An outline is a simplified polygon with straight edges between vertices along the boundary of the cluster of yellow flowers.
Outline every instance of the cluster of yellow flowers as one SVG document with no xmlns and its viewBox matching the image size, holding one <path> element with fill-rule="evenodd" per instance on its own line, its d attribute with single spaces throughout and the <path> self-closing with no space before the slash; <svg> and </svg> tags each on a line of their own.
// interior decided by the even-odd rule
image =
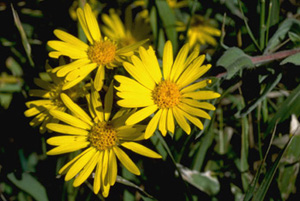
<svg viewBox="0 0 300 201">
<path fill-rule="evenodd" d="M 171 42 L 167 41 L 164 47 L 161 65 L 152 46 L 145 47 L 151 28 L 146 28 L 145 17 L 140 17 L 128 27 L 124 27 L 122 22 L 114 10 L 110 10 L 110 15 L 103 14 L 102 18 L 106 25 L 100 30 L 97 20 L 89 4 L 85 4 L 84 8 L 77 8 L 77 18 L 87 39 L 88 44 L 62 30 L 55 30 L 54 34 L 59 40 L 48 41 L 48 45 L 54 50 L 49 53 L 50 58 L 59 58 L 61 62 L 58 67 L 52 68 L 47 63 L 46 70 L 51 80 L 35 79 L 35 83 L 42 89 L 31 90 L 29 94 L 42 99 L 26 102 L 28 108 L 25 112 L 26 117 L 34 117 L 30 124 L 34 126 L 40 126 L 40 133 L 55 132 L 52 137 L 48 138 L 47 143 L 55 147 L 46 153 L 50 155 L 58 155 L 82 150 L 82 152 L 66 164 L 59 170 L 59 174 L 66 174 L 65 179 L 67 181 L 75 177 L 73 186 L 79 186 L 94 173 L 94 179 L 93 190 L 96 195 L 100 190 L 104 197 L 108 196 L 110 187 L 115 183 L 117 175 L 117 159 L 133 174 L 139 175 L 140 171 L 136 165 L 120 147 L 124 147 L 141 155 L 153 158 L 162 158 L 159 154 L 136 142 L 150 138 L 158 128 L 164 137 L 168 132 L 174 134 L 177 125 L 183 129 L 187 134 L 191 133 L 190 123 L 196 125 L 199 129 L 203 129 L 203 125 L 199 118 L 211 119 L 209 114 L 202 109 L 216 110 L 211 103 L 200 101 L 218 98 L 221 95 L 215 92 L 202 89 L 212 82 L 208 79 L 197 80 L 211 68 L 210 64 L 203 65 L 205 55 L 199 55 L 199 49 L 190 52 L 190 47 L 188 43 L 182 47 L 175 58 Z M 115 67 L 124 68 L 126 73 L 120 74 L 114 74 Z M 71 59 L 71 63 L 64 63 L 61 56 L 66 56 Z M 138 34 L 130 31 L 137 30 Z M 108 70 L 109 74 L 105 75 Z"/>
</svg>

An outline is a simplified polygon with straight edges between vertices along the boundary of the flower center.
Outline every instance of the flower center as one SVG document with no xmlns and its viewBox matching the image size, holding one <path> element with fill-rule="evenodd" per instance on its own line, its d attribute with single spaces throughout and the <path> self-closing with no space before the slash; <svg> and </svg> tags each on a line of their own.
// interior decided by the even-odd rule
<svg viewBox="0 0 300 201">
<path fill-rule="evenodd" d="M 160 84 L 156 86 L 152 93 L 152 96 L 155 104 L 157 104 L 159 108 L 163 109 L 168 108 L 172 108 L 178 104 L 180 100 L 181 95 L 178 87 L 176 84 L 170 81 L 166 80 L 159 83 Z"/>
<path fill-rule="evenodd" d="M 90 46 L 87 52 L 87 54 L 89 58 L 92 62 L 96 63 L 99 65 L 104 65 L 109 63 L 113 61 L 115 57 L 116 49 L 117 49 L 116 45 L 112 42 L 108 40 L 105 41 L 95 42 L 95 44 Z"/>
<path fill-rule="evenodd" d="M 92 127 L 91 131 L 88 135 L 88 139 L 91 143 L 92 146 L 99 150 L 104 150 L 108 149 L 112 147 L 117 144 L 118 139 L 116 135 L 116 131 L 115 130 L 112 126 L 105 122 L 99 122 Z"/>
</svg>

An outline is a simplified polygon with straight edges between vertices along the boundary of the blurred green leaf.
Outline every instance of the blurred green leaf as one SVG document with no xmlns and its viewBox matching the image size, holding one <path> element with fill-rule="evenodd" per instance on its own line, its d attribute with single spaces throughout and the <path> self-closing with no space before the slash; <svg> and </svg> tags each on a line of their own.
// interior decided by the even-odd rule
<svg viewBox="0 0 300 201">
<path fill-rule="evenodd" d="M 271 119 L 268 124 L 268 126 L 265 133 L 265 136 L 269 134 L 269 133 L 274 127 L 277 121 L 279 123 L 285 120 L 291 116 L 293 114 L 294 114 L 299 117 L 300 113 L 300 83 L 292 92 L 287 98 L 281 105 L 278 109 L 274 116 Z"/>
<path fill-rule="evenodd" d="M 226 79 L 230 79 L 235 75 L 241 70 L 245 68 L 254 67 L 254 65 L 251 60 L 249 56 L 243 52 L 244 51 L 236 47 L 232 47 L 225 51 L 225 52 L 218 60 L 216 64 L 218 66 L 223 66 L 226 70 L 227 72 Z"/>
<path fill-rule="evenodd" d="M 176 20 L 175 15 L 172 10 L 169 6 L 166 0 L 156 0 L 155 2 L 157 7 L 160 18 L 162 20 L 165 30 L 168 40 L 170 40 L 172 43 L 173 48 L 174 52 L 176 52 L 178 48 L 178 45 L 177 40 L 178 42 L 177 36 L 177 32 L 175 27 L 176 25 Z"/>
<path fill-rule="evenodd" d="M 283 21 L 280 25 L 277 30 L 270 39 L 264 51 L 264 55 L 276 51 L 277 47 L 281 44 L 286 37 L 288 33 L 292 28 L 292 27 L 296 27 L 294 29 L 299 30 L 300 28 L 300 24 L 299 20 L 291 18 L 287 18 L 287 19 Z"/>
<path fill-rule="evenodd" d="M 26 53 L 28 59 L 31 66 L 33 67 L 34 65 L 34 63 L 32 59 L 31 50 L 31 46 L 29 42 L 23 27 L 18 15 L 13 6 L 12 4 L 11 7 L 13 14 L 14 21 L 17 28 L 21 36 L 22 43 Z"/>
<path fill-rule="evenodd" d="M 217 194 L 220 190 L 220 184 L 217 178 L 213 176 L 212 177 L 212 172 L 209 171 L 205 172 L 199 172 L 195 170 L 191 170 L 179 164 L 177 164 L 178 167 L 181 172 L 183 179 L 198 189 L 208 194 L 209 195 L 213 195 Z"/>
<path fill-rule="evenodd" d="M 11 71 L 14 76 L 19 76 L 20 78 L 23 74 L 23 71 L 21 65 L 12 57 L 8 57 L 6 61 L 6 67 Z"/>
<path fill-rule="evenodd" d="M 300 36 L 298 32 L 298 34 L 290 31 L 289 30 L 288 35 L 292 42 L 293 41 L 295 43 L 300 43 Z"/>
<path fill-rule="evenodd" d="M 13 97 L 13 94 L 9 93 L 0 93 L 0 104 L 4 109 L 8 109 L 9 106 Z"/>
<path fill-rule="evenodd" d="M 282 61 L 281 61 L 280 65 L 286 64 L 287 63 L 291 63 L 295 65 L 298 65 L 299 67 L 300 63 L 300 53 L 297 53 L 288 57 Z"/>
<path fill-rule="evenodd" d="M 22 173 L 21 178 L 20 180 L 15 177 L 14 173 L 9 173 L 7 176 L 9 180 L 17 186 L 17 187 L 31 195 L 35 200 L 40 201 L 48 201 L 48 199 L 45 188 L 44 187 L 39 181 L 28 173 L 24 173 L 26 172 Z"/>
<path fill-rule="evenodd" d="M 264 100 L 269 92 L 278 84 L 282 77 L 282 74 L 277 74 L 279 75 L 274 74 L 276 75 L 271 75 L 267 77 L 268 78 L 263 80 L 263 81 L 264 82 L 259 84 L 263 85 L 261 84 L 266 83 L 266 86 L 260 96 L 256 99 L 247 105 L 242 110 L 237 113 L 237 117 L 243 117 L 245 116 L 255 109 L 258 105 L 259 104 Z"/>
</svg>

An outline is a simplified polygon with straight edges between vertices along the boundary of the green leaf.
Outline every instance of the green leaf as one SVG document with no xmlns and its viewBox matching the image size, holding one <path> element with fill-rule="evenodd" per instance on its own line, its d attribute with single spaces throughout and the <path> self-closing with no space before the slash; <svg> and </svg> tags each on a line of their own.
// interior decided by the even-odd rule
<svg viewBox="0 0 300 201">
<path fill-rule="evenodd" d="M 265 136 L 269 134 L 269 133 L 274 127 L 277 121 L 279 123 L 285 120 L 291 116 L 293 114 L 294 114 L 299 117 L 300 113 L 300 83 L 292 92 L 288 97 L 281 105 L 273 117 L 270 121 L 266 130 L 265 135 Z"/>
<path fill-rule="evenodd" d="M 216 64 L 218 65 L 216 66 L 223 66 L 227 71 L 226 79 L 230 79 L 235 75 L 241 70 L 245 68 L 254 67 L 254 65 L 251 60 L 249 56 L 246 54 L 240 49 L 236 47 L 231 47 L 233 48 L 229 48 L 219 59 Z"/>
<path fill-rule="evenodd" d="M 0 104 L 4 109 L 8 109 L 9 106 L 12 100 L 13 96 L 12 94 L 6 93 L 0 93 Z"/>
<path fill-rule="evenodd" d="M 291 63 L 295 65 L 300 65 L 300 53 L 296 53 L 296 54 L 290 56 L 284 59 L 280 64 L 281 65 L 288 63 Z"/>
<path fill-rule="evenodd" d="M 9 180 L 17 186 L 17 187 L 31 195 L 35 200 L 40 201 L 48 201 L 48 198 L 44 186 L 40 184 L 40 182 L 35 179 L 37 178 L 35 178 L 28 173 L 23 172 L 20 180 L 15 177 L 14 173 L 9 173 L 7 176 Z"/>
<path fill-rule="evenodd" d="M 23 71 L 21 65 L 12 57 L 8 57 L 6 61 L 6 66 L 12 73 L 12 75 L 21 77 L 23 75 Z"/>
<path fill-rule="evenodd" d="M 169 6 L 166 0 L 156 0 L 155 2 L 157 7 L 160 18 L 162 21 L 167 37 L 172 43 L 174 52 L 176 52 L 178 48 L 177 37 L 176 24 L 176 20 L 175 15 L 171 8 Z"/>
<path fill-rule="evenodd" d="M 220 184 L 216 177 L 212 176 L 212 172 L 209 171 L 205 172 L 199 172 L 195 170 L 191 170 L 179 164 L 177 164 L 178 167 L 181 172 L 183 179 L 198 189 L 208 194 L 209 195 L 213 195 L 217 194 L 220 190 Z"/>
<path fill-rule="evenodd" d="M 237 113 L 238 118 L 239 117 L 243 117 L 245 116 L 255 109 L 258 105 L 259 104 L 264 100 L 269 92 L 278 84 L 282 77 L 282 74 L 277 74 L 279 75 L 271 75 L 266 79 L 263 81 L 268 84 L 267 85 L 264 89 L 261 95 L 255 100 L 250 103 L 243 109 Z"/>
</svg>

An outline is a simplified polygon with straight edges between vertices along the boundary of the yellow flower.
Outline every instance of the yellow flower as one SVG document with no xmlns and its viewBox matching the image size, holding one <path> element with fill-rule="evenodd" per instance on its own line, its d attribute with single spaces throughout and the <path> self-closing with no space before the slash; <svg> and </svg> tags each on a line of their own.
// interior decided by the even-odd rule
<svg viewBox="0 0 300 201">
<path fill-rule="evenodd" d="M 202 45 L 206 44 L 214 46 L 218 45 L 217 44 L 217 40 L 216 42 L 215 36 L 220 36 L 222 32 L 218 29 L 212 26 L 212 24 L 209 19 L 204 19 L 204 17 L 199 15 L 194 15 L 191 19 L 190 26 L 188 30 L 187 31 L 187 38 L 188 42 L 190 45 L 190 47 Z M 185 31 L 186 29 L 186 25 L 184 25 L 184 23 L 179 22 L 178 24 L 177 31 Z"/>
<path fill-rule="evenodd" d="M 181 128 L 188 134 L 192 131 L 187 120 L 194 124 L 201 129 L 203 129 L 203 125 L 198 117 L 210 119 L 210 115 L 201 109 L 215 110 L 214 106 L 207 102 L 201 102 L 198 100 L 205 100 L 217 98 L 221 95 L 212 91 L 198 90 L 205 87 L 212 81 L 207 79 L 200 81 L 196 80 L 211 68 L 211 64 L 202 65 L 205 58 L 204 54 L 198 57 L 199 51 L 194 50 L 188 57 L 189 48 L 188 44 L 184 45 L 179 52 L 173 63 L 173 54 L 172 45 L 169 40 L 165 45 L 163 53 L 162 64 L 162 73 L 155 53 L 151 47 L 147 50 L 141 46 L 139 49 L 139 58 L 135 55 L 131 57 L 132 63 L 125 62 L 124 67 L 134 79 L 128 78 L 121 75 L 116 75 L 115 78 L 121 85 L 115 88 L 118 90 L 117 95 L 122 99 L 117 102 L 121 107 L 130 108 L 142 108 L 132 115 L 125 121 L 127 125 L 138 123 L 154 113 L 154 115 L 147 126 L 145 133 L 145 138 L 151 137 L 156 129 L 158 127 L 164 137 L 168 131 L 174 134 L 175 125 L 174 118 Z"/>
<path fill-rule="evenodd" d="M 76 187 L 82 184 L 91 174 L 95 168 L 95 172 L 93 190 L 96 195 L 101 188 L 103 196 L 107 198 L 111 186 L 115 184 L 117 173 L 117 162 L 116 157 L 132 174 L 140 175 L 139 169 L 124 151 L 119 147 L 124 147 L 132 151 L 145 156 L 155 158 L 162 158 L 159 154 L 135 142 L 144 139 L 144 125 L 125 125 L 125 120 L 131 113 L 124 109 L 119 111 L 111 118 L 113 95 L 113 86 L 112 82 L 105 96 L 103 105 L 99 94 L 95 89 L 87 97 L 89 115 L 69 98 L 66 94 L 61 94 L 61 98 L 69 110 L 71 111 L 72 115 L 58 110 L 51 110 L 49 113 L 66 124 L 51 123 L 47 124 L 47 128 L 51 130 L 66 135 L 52 137 L 47 140 L 47 143 L 56 147 L 46 153 L 52 155 L 62 154 L 72 152 L 83 149 L 86 149 L 78 155 L 59 170 L 59 174 L 66 173 L 65 180 L 67 181 L 75 177 L 73 185 Z"/>
<path fill-rule="evenodd" d="M 178 8 L 187 7 L 188 5 L 188 0 L 176 1 L 178 0 L 166 0 L 168 4 L 170 7 L 171 8 L 173 9 Z"/>
<path fill-rule="evenodd" d="M 105 76 L 105 67 L 110 68 L 110 69 L 119 65 L 126 57 L 131 55 L 136 48 L 145 42 L 136 43 L 133 45 L 120 48 L 118 46 L 115 42 L 101 35 L 97 20 L 94 15 L 89 4 L 85 4 L 84 9 L 78 8 L 77 11 L 77 15 L 81 26 L 89 42 L 89 45 L 75 37 L 61 30 L 54 30 L 54 34 L 62 41 L 49 41 L 48 45 L 56 51 L 50 51 L 49 56 L 53 58 L 57 58 L 62 55 L 67 56 L 74 60 L 72 63 L 55 68 L 53 72 L 56 72 L 58 77 L 65 77 L 67 82 L 63 87 L 64 90 L 72 87 L 77 84 L 89 75 L 93 70 L 97 69 L 94 85 L 97 91 L 101 90 Z"/>
<path fill-rule="evenodd" d="M 64 80 L 55 76 L 51 71 L 52 69 L 48 63 L 46 63 L 46 71 L 50 79 L 49 81 L 38 78 L 34 79 L 35 84 L 42 89 L 33 89 L 28 92 L 30 96 L 42 98 L 43 99 L 30 101 L 26 102 L 26 106 L 29 108 L 23 113 L 27 117 L 31 117 L 35 116 L 29 124 L 34 127 L 40 125 L 41 125 L 39 129 L 41 133 L 45 133 L 47 129 L 46 129 L 45 125 L 50 122 L 58 122 L 49 114 L 49 110 L 54 109 L 61 111 L 65 111 L 66 107 L 60 98 L 60 94 L 64 91 L 62 88 L 64 84 Z M 69 89 L 63 92 L 70 96 L 74 101 L 81 96 L 79 95 L 84 95 L 84 90 L 78 87 L 74 87 L 76 88 Z"/>
<path fill-rule="evenodd" d="M 133 44 L 140 41 L 150 38 L 150 34 L 151 30 L 150 24 L 145 17 L 146 15 L 148 18 L 148 11 L 145 9 L 136 15 L 133 22 L 132 15 L 132 6 L 127 6 L 125 13 L 125 23 L 123 23 L 118 15 L 113 8 L 109 10 L 109 15 L 105 14 L 101 16 L 104 23 L 102 27 L 102 32 L 109 38 L 113 40 L 118 42 L 122 48 L 123 47 Z"/>
</svg>

